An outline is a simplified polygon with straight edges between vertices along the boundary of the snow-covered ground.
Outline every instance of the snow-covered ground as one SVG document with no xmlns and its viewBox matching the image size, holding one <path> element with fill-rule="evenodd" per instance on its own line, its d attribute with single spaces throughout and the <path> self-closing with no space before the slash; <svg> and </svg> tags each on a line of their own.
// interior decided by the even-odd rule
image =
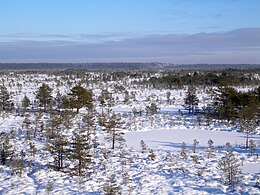
<svg viewBox="0 0 260 195">
<path fill-rule="evenodd" d="M 222 123 L 212 120 L 210 124 L 206 124 L 204 117 L 200 125 L 196 121 L 196 116 L 189 116 L 183 109 L 183 97 L 186 89 L 176 89 L 170 90 L 145 88 L 141 86 L 131 85 L 127 83 L 128 91 L 135 95 L 135 100 L 124 103 L 124 94 L 119 92 L 113 92 L 115 103 L 110 109 L 121 116 L 124 127 L 124 135 L 125 143 L 117 144 L 115 150 L 110 149 L 111 143 L 104 139 L 105 135 L 100 125 L 96 125 L 97 135 L 100 144 L 93 152 L 93 163 L 82 177 L 72 175 L 68 167 L 63 171 L 55 171 L 50 166 L 53 162 L 53 157 L 45 149 L 45 139 L 39 136 L 45 133 L 43 129 L 37 136 L 29 142 L 26 137 L 27 130 L 24 126 L 25 117 L 29 118 L 31 132 L 39 128 L 48 129 L 50 125 L 50 113 L 40 114 L 34 110 L 21 114 L 14 112 L 0 112 L 0 132 L 6 132 L 17 136 L 10 141 L 17 155 L 21 150 L 28 152 L 30 142 L 34 143 L 37 150 L 35 156 L 26 155 L 25 160 L 25 166 L 21 175 L 14 174 L 11 166 L 0 165 L 0 194 L 105 194 L 105 188 L 113 185 L 115 192 L 118 188 L 121 194 L 228 194 L 232 193 L 229 185 L 223 183 L 221 179 L 222 174 L 218 168 L 218 163 L 226 154 L 225 144 L 229 141 L 232 150 L 239 162 L 243 173 L 240 184 L 236 188 L 235 194 L 260 194 L 260 135 L 258 126 L 255 134 L 248 137 L 256 143 L 256 150 L 254 155 L 249 155 L 249 149 L 245 149 L 246 133 L 238 132 L 239 126 Z M 12 98 L 16 106 L 20 106 L 25 93 L 32 101 L 35 97 L 35 92 L 42 82 L 48 83 L 51 87 L 55 88 L 53 96 L 56 97 L 58 91 L 62 94 L 68 93 L 70 88 L 80 80 L 74 74 L 69 81 L 69 76 L 62 76 L 56 77 L 45 74 L 33 75 L 24 75 L 2 75 L 2 79 L 12 94 Z M 110 82 L 104 83 L 98 82 L 87 86 L 93 90 L 97 115 L 102 112 L 101 106 L 98 102 L 98 98 L 104 85 L 109 90 L 113 91 L 113 85 L 121 83 Z M 67 120 L 70 124 L 64 133 L 64 136 L 70 137 L 78 124 L 83 123 L 82 118 L 87 110 L 83 108 L 80 113 Z M 145 114 L 145 108 L 153 102 L 158 102 L 159 112 L 150 117 Z M 201 101 L 200 108 L 210 101 L 209 95 L 199 90 L 198 97 Z M 166 94 L 169 90 L 174 98 L 170 106 L 166 101 Z M 186 145 L 186 158 L 180 155 L 184 141 Z M 8 84 L 12 78 L 23 84 L 19 86 Z M 213 149 L 211 157 L 208 153 L 210 138 L 213 142 Z M 195 154 L 193 150 L 193 145 L 195 138 L 198 142 Z M 134 108 L 143 112 L 135 116 L 132 112 Z M 142 139 L 147 146 L 146 150 L 142 149 L 140 145 Z M 99 117 L 95 116 L 96 124 Z M 37 102 L 32 104 L 37 107 Z M 240 89 L 247 91 L 244 87 Z M 105 107 L 103 112 L 107 112 Z"/>
<path fill-rule="evenodd" d="M 236 132 L 222 131 L 210 130 L 199 128 L 187 128 L 180 126 L 182 127 L 178 127 L 170 129 L 153 129 L 144 131 L 132 132 L 127 132 L 125 136 L 128 147 L 132 147 L 138 149 L 141 140 L 144 140 L 150 148 L 158 150 L 170 150 L 168 151 L 176 150 L 180 150 L 182 144 L 184 141 L 187 145 L 187 147 L 191 147 L 195 138 L 199 142 L 198 147 L 202 148 L 208 147 L 208 140 L 210 139 L 214 142 L 214 146 L 223 147 L 228 141 L 232 145 L 243 145 L 246 139 L 246 135 L 241 133 Z M 254 135 L 254 140 L 259 143 L 260 141 L 260 135 Z"/>
</svg>

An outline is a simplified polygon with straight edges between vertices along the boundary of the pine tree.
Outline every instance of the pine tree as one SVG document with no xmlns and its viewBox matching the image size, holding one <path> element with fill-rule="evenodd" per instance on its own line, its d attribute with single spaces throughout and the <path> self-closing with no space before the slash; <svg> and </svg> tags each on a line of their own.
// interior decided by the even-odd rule
<svg viewBox="0 0 260 195">
<path fill-rule="evenodd" d="M 1 85 L 0 88 L 0 102 L 1 110 L 9 110 L 13 108 L 13 103 L 10 99 L 10 95 L 7 89 L 4 85 Z"/>
<path fill-rule="evenodd" d="M 190 115 L 192 113 L 193 115 L 196 110 L 198 106 L 199 100 L 196 95 L 196 88 L 192 87 L 194 86 L 189 86 L 187 91 L 186 93 L 186 97 L 184 99 L 184 106 L 187 110 L 188 109 Z"/>
<path fill-rule="evenodd" d="M 252 120 L 243 119 L 241 117 L 240 122 L 240 127 L 242 131 L 246 133 L 246 148 L 250 147 L 249 146 L 249 137 L 254 131 L 256 127 L 256 122 L 253 118 Z"/>
<path fill-rule="evenodd" d="M 117 142 L 120 142 L 125 141 L 123 137 L 122 126 L 122 121 L 121 123 L 120 118 L 118 118 L 116 114 L 113 113 L 111 117 L 109 117 L 105 125 L 106 129 L 106 130 L 108 134 L 106 137 L 106 139 L 112 142 L 112 149 L 116 148 L 115 147 L 115 143 Z"/>
<path fill-rule="evenodd" d="M 213 113 L 221 118 L 227 119 L 228 121 L 233 120 L 236 116 L 235 109 L 234 100 L 237 95 L 237 91 L 233 88 L 225 86 L 224 87 L 220 87 L 214 91 L 215 96 L 214 99 L 212 107 L 213 111 Z"/>
<path fill-rule="evenodd" d="M 125 95 L 123 102 L 126 104 L 129 103 L 130 99 L 130 95 L 128 91 L 126 89 L 124 93 Z"/>
<path fill-rule="evenodd" d="M 195 138 L 193 142 L 193 148 L 192 146 L 193 153 L 196 153 L 196 147 L 199 143 Z"/>
<path fill-rule="evenodd" d="M 239 122 L 241 130 L 242 131 L 246 133 L 246 148 L 250 147 L 249 146 L 249 136 L 254 133 L 255 128 L 256 130 L 257 123 L 257 119 L 259 111 L 259 104 L 256 98 L 256 96 L 252 95 L 254 96 L 250 96 L 250 100 L 248 101 L 246 106 L 245 106 L 240 110 L 238 115 L 239 117 Z"/>
<path fill-rule="evenodd" d="M 69 95 L 69 103 L 72 108 L 76 108 L 77 109 L 77 113 L 79 113 L 79 109 L 85 106 L 90 110 L 93 108 L 93 102 L 92 95 L 93 97 L 92 91 L 86 89 L 79 85 L 77 85 L 71 89 L 71 93 L 67 94 Z"/>
<path fill-rule="evenodd" d="M 52 88 L 50 88 L 48 84 L 43 83 L 39 88 L 36 93 L 36 99 L 38 99 L 40 103 L 40 105 L 44 107 L 44 111 L 46 112 L 47 108 L 47 104 L 48 106 L 51 102 L 52 98 L 51 96 L 52 92 Z"/>
<path fill-rule="evenodd" d="M 235 189 L 236 185 L 238 185 L 241 179 L 241 167 L 240 169 L 241 164 L 239 163 L 238 159 L 236 159 L 230 147 L 231 147 L 230 143 L 227 143 L 226 145 L 227 149 L 225 157 L 224 157 L 220 160 L 218 164 L 218 168 L 221 172 L 222 177 L 224 182 L 225 183 L 231 186 L 233 191 Z"/>
<path fill-rule="evenodd" d="M 150 106 L 146 106 L 146 111 L 147 115 L 153 115 L 157 113 L 159 109 L 157 105 L 155 103 L 151 103 L 151 105 Z"/>
<path fill-rule="evenodd" d="M 103 189 L 105 194 L 108 195 L 112 195 L 121 194 L 120 192 L 121 188 L 117 183 L 116 176 L 117 175 L 113 174 L 109 177 L 109 182 L 104 185 Z"/>
<path fill-rule="evenodd" d="M 33 142 L 29 142 L 29 152 L 31 156 L 35 156 L 35 155 L 37 151 L 37 149 L 34 143 Z"/>
<path fill-rule="evenodd" d="M 249 145 L 250 155 L 253 155 L 256 151 L 256 145 L 254 141 L 254 140 L 251 139 L 249 142 Z"/>
<path fill-rule="evenodd" d="M 0 160 L 2 165 L 4 165 L 8 162 L 7 161 L 11 159 L 13 154 L 12 145 L 10 143 L 8 135 L 6 133 L 2 133 L 0 136 Z"/>
<path fill-rule="evenodd" d="M 26 109 L 30 104 L 30 101 L 28 97 L 25 95 L 22 101 L 22 106 L 25 111 Z"/>
<path fill-rule="evenodd" d="M 21 176 L 25 167 L 25 163 L 24 160 L 25 156 L 25 152 L 22 150 L 18 156 L 13 160 L 12 164 L 12 168 L 14 173 L 19 175 L 20 176 Z"/>
<path fill-rule="evenodd" d="M 75 163 L 75 165 L 72 169 L 76 175 L 81 176 L 82 176 L 88 166 L 92 161 L 91 148 L 92 148 L 89 144 L 89 136 L 87 136 L 86 131 L 87 130 L 81 127 L 77 130 L 74 130 L 72 140 L 73 141 L 69 144 L 71 145 L 70 152 L 70 157 L 71 161 Z"/>
<path fill-rule="evenodd" d="M 171 92 L 169 90 L 166 94 L 167 102 L 167 104 L 171 105 L 171 99 L 170 101 Z"/>
<path fill-rule="evenodd" d="M 187 143 L 183 142 L 181 148 L 181 156 L 186 159 L 187 157 L 186 148 L 186 144 Z"/>
<path fill-rule="evenodd" d="M 202 119 L 202 115 L 200 114 L 198 114 L 196 118 L 196 124 L 199 126 L 201 126 Z"/>
<path fill-rule="evenodd" d="M 151 160 L 155 160 L 156 156 L 153 150 L 151 148 L 149 151 L 148 158 Z"/>
<path fill-rule="evenodd" d="M 46 186 L 46 190 L 48 195 L 52 193 L 50 192 L 53 191 L 53 183 L 50 181 L 48 181 Z"/>
<path fill-rule="evenodd" d="M 102 90 L 101 95 L 99 97 L 100 103 L 102 107 L 102 116 L 103 114 L 103 107 L 106 107 L 107 113 L 107 115 L 110 115 L 112 105 L 113 106 L 115 102 L 115 101 L 113 97 L 112 93 L 111 93 L 107 90 Z"/>
<path fill-rule="evenodd" d="M 208 141 L 208 146 L 209 146 L 207 150 L 208 157 L 209 159 L 212 155 L 213 149 L 213 143 L 214 143 L 210 138 Z"/>
<path fill-rule="evenodd" d="M 88 112 L 83 118 L 83 122 L 85 123 L 86 127 L 85 126 L 86 130 L 86 133 L 88 138 L 88 142 L 91 147 L 95 148 L 97 147 L 99 143 L 98 138 L 96 134 L 95 122 L 93 113 L 92 112 Z"/>
<path fill-rule="evenodd" d="M 63 133 L 65 129 L 63 123 L 65 123 L 65 121 L 59 113 L 58 114 L 53 112 L 50 116 L 49 127 L 46 131 L 46 147 L 47 151 L 49 151 L 54 159 L 53 165 L 54 169 L 55 169 L 59 171 L 63 169 L 64 167 L 64 162 L 68 154 L 68 141 L 66 137 Z"/>
<path fill-rule="evenodd" d="M 54 137 L 53 139 L 49 141 L 49 148 L 50 152 L 52 155 L 54 159 L 54 168 L 59 171 L 63 169 L 64 167 L 64 162 L 68 152 L 68 141 L 64 135 L 60 132 L 56 132 Z"/>
<path fill-rule="evenodd" d="M 146 153 L 148 151 L 148 147 L 145 143 L 144 140 L 141 140 L 140 142 L 140 146 L 142 150 L 142 153 Z"/>
</svg>

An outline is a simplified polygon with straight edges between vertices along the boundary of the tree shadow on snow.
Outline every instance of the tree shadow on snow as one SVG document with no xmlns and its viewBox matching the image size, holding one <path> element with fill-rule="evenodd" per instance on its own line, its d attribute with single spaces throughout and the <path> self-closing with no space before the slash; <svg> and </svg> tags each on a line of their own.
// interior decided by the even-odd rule
<svg viewBox="0 0 260 195">
<path fill-rule="evenodd" d="M 175 148 L 177 149 L 181 149 L 182 147 L 182 143 L 167 142 L 161 141 L 150 141 L 148 142 L 159 143 L 160 146 L 169 147 Z M 186 149 L 192 149 L 193 147 L 194 146 L 186 143 L 185 142 L 186 146 Z M 197 150 L 205 149 L 205 147 L 197 145 L 196 147 L 196 151 Z"/>
</svg>

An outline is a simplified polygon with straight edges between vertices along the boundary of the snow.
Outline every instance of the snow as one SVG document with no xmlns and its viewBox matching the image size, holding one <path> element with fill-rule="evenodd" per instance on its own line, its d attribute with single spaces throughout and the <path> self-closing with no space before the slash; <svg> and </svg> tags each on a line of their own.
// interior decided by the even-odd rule
<svg viewBox="0 0 260 195">
<path fill-rule="evenodd" d="M 207 147 L 208 140 L 211 139 L 214 143 L 215 146 L 222 146 L 229 142 L 233 145 L 244 144 L 245 142 L 245 135 L 237 132 L 217 131 L 208 130 L 197 128 L 192 128 L 192 129 L 180 127 L 169 129 L 154 129 L 145 131 L 131 132 L 127 132 L 125 136 L 127 143 L 128 147 L 132 147 L 138 149 L 141 140 L 144 140 L 150 147 L 154 149 L 171 150 L 180 150 L 182 142 L 185 142 L 190 147 L 193 143 L 194 138 L 199 141 L 199 147 Z M 255 135 L 253 140 L 260 141 L 260 135 Z"/>
<path fill-rule="evenodd" d="M 105 133 L 102 131 L 103 127 L 99 126 L 96 118 L 96 129 L 100 144 L 93 152 L 96 157 L 91 169 L 82 177 L 72 175 L 68 168 L 63 172 L 52 169 L 50 165 L 53 161 L 53 157 L 45 149 L 45 140 L 39 135 L 30 141 L 26 141 L 26 130 L 22 124 L 27 114 L 31 122 L 30 130 L 38 129 L 43 124 L 45 128 L 49 128 L 50 120 L 50 113 L 44 113 L 40 114 L 35 110 L 20 115 L 15 112 L 0 112 L 0 131 L 9 133 L 14 130 L 16 138 L 11 141 L 14 146 L 16 156 L 20 150 L 28 151 L 30 142 L 34 143 L 38 153 L 34 156 L 26 156 L 26 165 L 21 176 L 12 173 L 12 168 L 0 164 L 0 194 L 104 194 L 104 186 L 110 183 L 111 177 L 115 176 L 116 183 L 121 189 L 122 194 L 230 194 L 229 186 L 221 182 L 221 175 L 217 167 L 219 160 L 225 156 L 226 150 L 225 143 L 230 142 L 233 151 L 241 166 L 243 173 L 243 184 L 237 188 L 236 194 L 242 193 L 247 194 L 260 194 L 259 187 L 255 187 L 260 177 L 260 158 L 258 157 L 260 148 L 260 139 L 259 126 L 254 135 L 250 135 L 250 139 L 254 140 L 256 144 L 256 155 L 250 155 L 249 150 L 244 148 L 246 137 L 244 133 L 238 132 L 239 128 L 235 125 L 221 123 L 213 120 L 209 126 L 205 124 L 204 118 L 201 125 L 196 124 L 196 116 L 188 116 L 183 109 L 183 98 L 186 88 L 170 90 L 146 88 L 136 85 L 131 85 L 130 81 L 106 82 L 99 81 L 92 85 L 97 113 L 100 114 L 102 109 L 97 100 L 103 88 L 113 92 L 114 98 L 118 97 L 119 101 L 111 108 L 116 114 L 120 114 L 124 123 L 125 145 L 121 146 L 117 143 L 115 151 L 110 149 L 111 144 L 104 139 Z M 56 97 L 58 89 L 62 95 L 68 93 L 70 87 L 80 81 L 75 75 L 57 76 L 46 74 L 19 74 L 13 78 L 23 86 L 9 85 L 12 76 L 0 75 L 11 93 L 16 106 L 21 106 L 21 101 L 25 94 L 32 100 L 35 96 L 35 92 L 43 81 L 55 88 L 53 96 Z M 88 109 L 81 108 L 79 114 L 67 120 L 72 123 L 69 128 L 64 130 L 63 135 L 70 138 L 74 131 L 82 122 L 82 118 Z M 125 83 L 127 86 L 129 93 L 133 92 L 137 99 L 126 104 L 122 102 L 125 96 L 121 93 L 113 91 L 113 85 Z M 159 112 L 152 116 L 147 116 L 144 108 L 154 102 L 158 102 Z M 210 101 L 209 95 L 200 90 L 197 97 L 204 102 L 199 104 L 200 108 Z M 166 104 L 166 94 L 169 90 L 176 101 L 170 105 Z M 208 157 L 207 152 L 209 138 L 213 141 L 213 148 L 212 157 Z M 180 157 L 180 152 L 184 141 L 186 145 L 187 158 Z M 133 116 L 132 112 L 133 107 L 144 112 L 140 115 Z M 148 147 L 146 151 L 142 151 L 139 143 L 142 139 Z M 194 139 L 198 141 L 195 155 L 192 151 Z M 152 161 L 149 156 L 150 149 L 154 150 L 155 157 Z M 239 90 L 247 91 L 250 87 L 241 88 Z M 33 108 L 37 108 L 37 103 L 32 103 Z M 193 159 L 194 154 L 198 159 L 196 163 Z M 62 82 L 58 87 L 57 81 Z M 98 74 L 93 72 L 92 76 Z M 88 88 L 90 86 L 84 83 Z"/>
<path fill-rule="evenodd" d="M 244 163 L 242 167 L 242 171 L 245 173 L 251 173 L 249 174 L 259 173 L 260 175 L 260 163 L 257 161 L 253 162 L 248 162 Z"/>
</svg>

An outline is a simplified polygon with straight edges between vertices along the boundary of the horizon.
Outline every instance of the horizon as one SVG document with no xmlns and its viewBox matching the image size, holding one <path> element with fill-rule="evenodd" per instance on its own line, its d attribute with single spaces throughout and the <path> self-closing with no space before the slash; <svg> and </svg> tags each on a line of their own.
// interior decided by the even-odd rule
<svg viewBox="0 0 260 195">
<path fill-rule="evenodd" d="M 165 0 L 123 1 L 115 0 L 107 1 L 101 0 L 90 2 L 79 0 L 72 1 L 68 0 L 60 1 L 43 0 L 39 1 L 27 0 L 23 1 L 15 0 L 10 1 L 4 0 L 0 8 L 0 17 L 5 19 L 0 21 L 0 63 L 116 63 L 120 62 L 139 63 L 149 63 L 153 62 L 177 64 L 260 64 L 260 14 L 257 9 L 260 5 L 260 1 L 254 0 L 250 1 L 242 0 L 215 0 L 211 1 L 199 0 Z"/>
</svg>

